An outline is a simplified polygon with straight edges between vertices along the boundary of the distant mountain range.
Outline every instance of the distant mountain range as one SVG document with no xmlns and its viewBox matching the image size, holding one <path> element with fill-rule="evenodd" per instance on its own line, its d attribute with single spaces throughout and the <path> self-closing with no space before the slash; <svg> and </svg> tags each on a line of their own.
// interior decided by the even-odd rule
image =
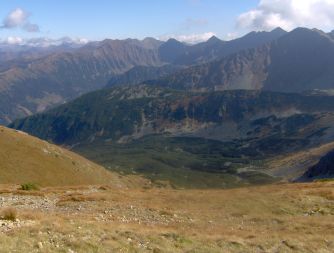
<svg viewBox="0 0 334 253">
<path fill-rule="evenodd" d="M 269 43 L 258 47 L 240 51 L 236 53 L 218 60 L 185 69 L 169 76 L 146 83 L 181 89 L 203 90 L 227 90 L 240 89 L 259 90 L 257 89 L 284 92 L 301 92 L 316 89 L 334 89 L 334 73 L 332 70 L 334 67 L 334 42 L 333 37 L 318 30 L 311 30 L 304 28 L 299 28 L 283 35 Z"/>
<path fill-rule="evenodd" d="M 65 102 L 87 92 L 101 88 L 119 76 L 134 68 L 142 68 L 133 70 L 131 75 L 126 80 L 130 83 L 147 79 L 155 79 L 170 74 L 181 66 L 185 67 L 208 62 L 234 53 L 245 49 L 257 47 L 274 40 L 285 34 L 283 30 L 277 29 L 271 32 L 251 33 L 239 39 L 226 42 L 213 37 L 209 41 L 195 45 L 187 45 L 172 39 L 164 43 L 149 37 L 141 41 L 129 39 L 125 40 L 107 40 L 100 42 L 92 42 L 80 48 L 60 47 L 47 51 L 40 49 L 24 50 L 23 54 L 3 52 L 1 54 L 8 54 L 0 65 L 0 124 L 6 124 L 17 118 L 27 116 Z M 164 67 L 167 63 L 170 67 Z M 134 70 L 137 74 L 133 75 Z"/>
</svg>

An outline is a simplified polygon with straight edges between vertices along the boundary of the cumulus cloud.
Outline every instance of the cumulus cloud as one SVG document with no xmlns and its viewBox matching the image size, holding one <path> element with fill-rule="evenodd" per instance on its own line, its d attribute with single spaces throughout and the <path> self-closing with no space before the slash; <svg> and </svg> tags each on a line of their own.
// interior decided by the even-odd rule
<svg viewBox="0 0 334 253">
<path fill-rule="evenodd" d="M 39 32 L 40 30 L 38 25 L 37 24 L 33 24 L 29 21 L 30 15 L 31 17 L 30 13 L 29 13 L 24 10 L 20 8 L 17 8 L 9 13 L 3 20 L 1 28 L 6 29 L 20 28 L 28 32 Z"/>
<path fill-rule="evenodd" d="M 268 31 L 274 29 L 272 28 L 280 27 L 287 30 L 291 30 L 299 26 L 303 27 L 316 28 L 327 30 L 332 30 L 334 27 L 334 0 L 260 0 L 260 1 L 256 8 L 242 14 L 238 17 L 237 24 L 238 28 L 244 28 L 254 30 L 264 30 Z"/>
<path fill-rule="evenodd" d="M 211 37 L 216 35 L 215 33 L 211 32 L 208 32 L 204 33 L 196 34 L 178 35 L 167 35 L 159 37 L 159 39 L 164 41 L 169 39 L 172 38 L 173 38 L 180 41 L 191 44 L 195 44 L 197 43 L 206 41 L 211 38 Z"/>
</svg>

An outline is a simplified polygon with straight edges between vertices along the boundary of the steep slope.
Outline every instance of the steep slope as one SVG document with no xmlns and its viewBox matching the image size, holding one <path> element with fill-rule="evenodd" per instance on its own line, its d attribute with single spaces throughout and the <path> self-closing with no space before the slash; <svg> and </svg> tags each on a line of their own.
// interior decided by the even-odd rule
<svg viewBox="0 0 334 253">
<path fill-rule="evenodd" d="M 254 90 L 263 88 L 263 83 L 268 77 L 267 69 L 270 62 L 270 45 L 265 45 L 255 49 L 245 50 L 222 59 L 185 69 L 177 72 L 169 76 L 156 80 L 146 81 L 147 84 L 168 87 L 178 89 L 185 89 L 198 90 L 202 89 L 207 90 L 226 90 L 245 89 Z"/>
<path fill-rule="evenodd" d="M 194 45 L 187 45 L 173 39 L 169 40 L 159 48 L 159 52 L 160 58 L 164 61 L 172 64 L 189 66 L 190 65 L 195 65 L 211 61 L 228 56 L 237 52 L 247 49 L 256 48 L 279 38 L 286 34 L 284 30 L 277 28 L 270 32 L 252 32 L 240 38 L 229 41 L 222 41 L 214 36 L 212 38 L 205 42 Z"/>
<path fill-rule="evenodd" d="M 70 185 L 93 184 L 103 184 L 108 183 L 115 184 L 119 183 L 118 177 L 107 171 L 103 168 L 93 163 L 78 155 L 66 150 L 33 137 L 21 132 L 6 128 L 0 126 L 0 184 L 9 184 L 36 183 L 42 186 L 59 186 Z"/>
<path fill-rule="evenodd" d="M 332 70 L 334 66 L 334 40 L 326 34 L 318 30 L 311 30 L 304 28 L 298 28 L 271 44 L 270 59 L 271 63 L 268 69 L 268 77 L 264 84 L 264 89 L 276 91 L 295 92 L 316 89 L 334 89 L 334 74 Z"/>
<path fill-rule="evenodd" d="M 137 65 L 148 66 L 157 66 L 161 64 L 156 50 L 152 44 L 135 40 L 127 40 L 123 41 L 115 40 L 107 40 L 102 42 L 90 44 L 73 52 L 52 54 L 43 58 L 37 59 L 22 67 L 18 66 L 7 70 L 0 73 L 0 124 L 5 124 L 16 118 L 26 116 L 36 112 L 40 112 L 51 106 L 62 103 L 83 93 L 103 87 L 109 80 L 113 76 L 124 72 Z"/>
<path fill-rule="evenodd" d="M 334 151 L 331 151 L 323 157 L 320 160 L 317 164 L 307 170 L 304 175 L 299 179 L 302 181 L 311 181 L 317 179 L 334 178 Z"/>
<path fill-rule="evenodd" d="M 167 64 L 160 67 L 146 66 L 137 66 L 128 71 L 123 74 L 117 75 L 111 78 L 108 83 L 106 87 L 110 87 L 118 85 L 132 85 L 139 84 L 145 81 L 164 77 L 176 72 L 182 68 L 183 67 L 179 66 Z"/>
<path fill-rule="evenodd" d="M 334 75 L 332 70 L 334 66 L 334 41 L 329 35 L 317 30 L 311 30 L 304 28 L 298 28 L 293 31 L 284 35 L 269 43 L 256 48 L 245 50 L 216 61 L 200 65 L 183 70 L 164 78 L 149 82 L 149 84 L 160 85 L 181 89 L 200 89 L 215 90 L 244 89 L 259 89 L 283 92 L 301 92 L 314 89 L 334 89 Z"/>
</svg>

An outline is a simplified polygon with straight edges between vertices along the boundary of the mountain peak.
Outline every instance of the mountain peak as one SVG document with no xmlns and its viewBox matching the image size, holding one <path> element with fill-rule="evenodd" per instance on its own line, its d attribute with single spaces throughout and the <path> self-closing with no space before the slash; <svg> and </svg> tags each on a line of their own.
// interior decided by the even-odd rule
<svg viewBox="0 0 334 253">
<path fill-rule="evenodd" d="M 223 41 L 221 40 L 217 37 L 216 36 L 212 36 L 211 38 L 206 41 L 209 43 L 219 43 Z"/>
<path fill-rule="evenodd" d="M 179 41 L 174 38 L 172 38 L 168 39 L 165 43 L 166 44 L 180 44 L 184 45 L 185 44 Z"/>
<path fill-rule="evenodd" d="M 270 32 L 273 33 L 280 34 L 284 34 L 288 32 L 286 31 L 280 27 L 278 27 L 274 29 Z"/>
</svg>

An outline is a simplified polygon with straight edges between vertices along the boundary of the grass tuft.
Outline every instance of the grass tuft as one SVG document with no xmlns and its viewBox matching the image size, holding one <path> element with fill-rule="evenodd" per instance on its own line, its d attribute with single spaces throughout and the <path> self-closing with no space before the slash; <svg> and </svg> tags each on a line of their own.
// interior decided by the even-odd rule
<svg viewBox="0 0 334 253">
<path fill-rule="evenodd" d="M 12 221 L 16 221 L 17 216 L 17 212 L 15 208 L 9 207 L 11 208 L 8 208 L 4 209 L 1 213 L 1 219 L 6 220 Z"/>
</svg>

